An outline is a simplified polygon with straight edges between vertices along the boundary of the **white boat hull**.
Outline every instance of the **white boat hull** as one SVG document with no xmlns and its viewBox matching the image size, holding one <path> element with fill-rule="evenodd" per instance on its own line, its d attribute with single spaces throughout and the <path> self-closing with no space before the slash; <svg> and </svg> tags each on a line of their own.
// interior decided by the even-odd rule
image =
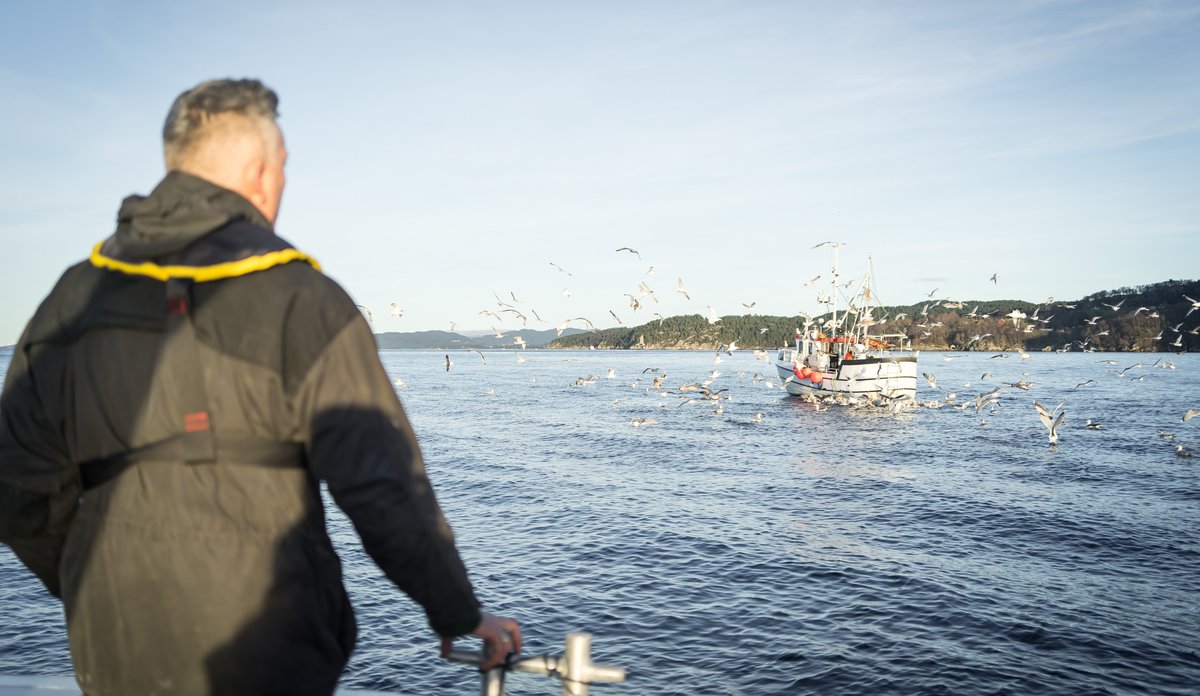
<svg viewBox="0 0 1200 696">
<path fill-rule="evenodd" d="M 821 371 L 802 377 L 806 371 L 798 368 L 792 359 L 777 359 L 775 365 L 786 390 L 792 395 L 876 395 L 892 398 L 916 399 L 917 385 L 917 362 L 915 357 L 909 356 L 893 357 L 873 357 L 844 361 L 830 371 Z"/>
</svg>

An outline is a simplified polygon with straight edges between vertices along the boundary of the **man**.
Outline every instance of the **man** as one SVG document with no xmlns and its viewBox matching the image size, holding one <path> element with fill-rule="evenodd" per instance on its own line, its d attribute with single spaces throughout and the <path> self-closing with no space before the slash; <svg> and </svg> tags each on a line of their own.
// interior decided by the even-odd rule
<svg viewBox="0 0 1200 696">
<path fill-rule="evenodd" d="M 63 604 L 76 677 L 89 696 L 149 694 L 330 694 L 353 648 L 357 628 L 325 526 L 320 481 L 351 520 L 369 554 L 397 586 L 419 603 L 446 650 L 452 637 L 470 633 L 484 639 L 492 667 L 521 646 L 517 622 L 482 612 L 426 476 L 416 439 L 377 356 L 373 334 L 352 301 L 314 262 L 273 233 L 285 182 L 286 149 L 278 126 L 276 94 L 254 79 L 205 82 L 177 97 L 164 126 L 165 177 L 148 197 L 131 196 L 121 205 L 116 232 L 93 250 L 88 260 L 68 269 L 29 323 L 13 355 L 0 405 L 0 538 Z"/>
</svg>

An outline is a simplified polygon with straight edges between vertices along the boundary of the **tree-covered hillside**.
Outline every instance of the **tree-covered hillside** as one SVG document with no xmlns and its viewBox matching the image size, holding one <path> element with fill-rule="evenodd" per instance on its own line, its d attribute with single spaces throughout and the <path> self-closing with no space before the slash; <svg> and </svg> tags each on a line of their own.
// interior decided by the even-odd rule
<svg viewBox="0 0 1200 696">
<path fill-rule="evenodd" d="M 1200 281 L 1171 280 L 1151 285 L 1098 292 L 1076 301 L 1050 301 L 1040 304 L 1014 300 L 957 302 L 943 299 L 905 306 L 890 306 L 877 309 L 874 315 L 880 322 L 872 331 L 882 334 L 905 334 L 916 349 L 997 351 L 1006 350 L 1200 351 L 1200 314 L 1188 298 L 1200 299 Z M 739 348 L 768 349 L 792 343 L 795 330 L 805 325 L 805 316 L 727 315 L 714 324 L 698 313 L 656 320 L 633 327 L 616 327 L 561 337 L 550 342 L 550 348 L 647 349 L 714 349 L 735 342 Z M 812 318 L 819 325 L 830 315 Z"/>
</svg>

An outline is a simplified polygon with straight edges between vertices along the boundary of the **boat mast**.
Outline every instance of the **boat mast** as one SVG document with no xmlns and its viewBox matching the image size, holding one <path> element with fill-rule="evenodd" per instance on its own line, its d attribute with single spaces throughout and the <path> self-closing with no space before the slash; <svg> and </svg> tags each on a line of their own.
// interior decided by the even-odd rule
<svg viewBox="0 0 1200 696">
<path fill-rule="evenodd" d="M 833 276 L 832 280 L 831 297 L 833 304 L 832 319 L 833 325 L 830 337 L 837 338 L 838 320 L 838 295 L 837 291 L 839 278 L 838 249 L 842 246 L 840 242 L 833 242 L 834 259 L 834 263 L 832 271 Z"/>
</svg>

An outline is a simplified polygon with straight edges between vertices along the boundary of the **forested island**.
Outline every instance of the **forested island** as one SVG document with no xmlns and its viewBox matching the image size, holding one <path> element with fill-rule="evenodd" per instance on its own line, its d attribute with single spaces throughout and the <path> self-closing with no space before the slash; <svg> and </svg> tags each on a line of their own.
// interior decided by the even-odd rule
<svg viewBox="0 0 1200 696">
<path fill-rule="evenodd" d="M 873 331 L 888 334 L 905 334 L 917 350 L 1030 351 L 1070 350 L 1186 352 L 1200 350 L 1200 312 L 1192 298 L 1200 299 L 1200 280 L 1170 280 L 1149 285 L 1097 292 L 1075 301 L 1049 301 L 1041 304 L 1015 300 L 983 301 L 932 300 L 912 305 L 879 307 L 872 316 L 883 320 Z M 554 338 L 547 347 L 554 349 L 681 349 L 714 350 L 731 343 L 746 349 L 771 349 L 792 344 L 797 327 L 805 326 L 805 316 L 729 315 L 714 323 L 699 314 L 663 318 L 632 327 L 615 327 Z M 811 318 L 819 324 L 830 316 L 826 314 Z M 1009 318 L 1015 312 L 1026 316 Z"/>
</svg>

